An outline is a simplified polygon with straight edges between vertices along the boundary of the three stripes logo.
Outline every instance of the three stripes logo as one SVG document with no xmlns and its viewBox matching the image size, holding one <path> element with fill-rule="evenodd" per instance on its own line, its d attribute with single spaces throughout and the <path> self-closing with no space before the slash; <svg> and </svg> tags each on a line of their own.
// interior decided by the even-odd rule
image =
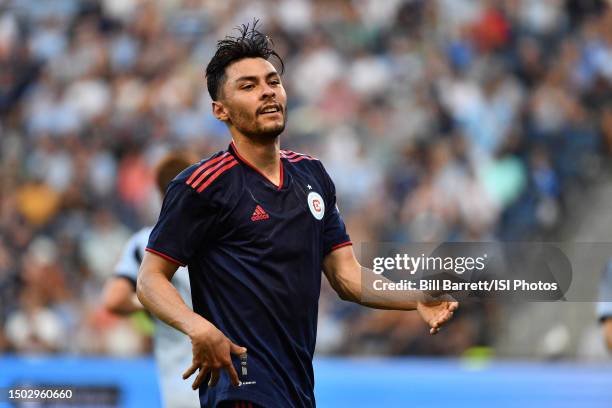
<svg viewBox="0 0 612 408">
<path fill-rule="evenodd" d="M 204 163 L 193 172 L 186 182 L 189 185 L 200 193 L 205 189 L 217 178 L 225 171 L 238 164 L 238 162 L 234 156 L 229 152 L 225 152 L 225 153 Z M 281 157 L 293 163 L 303 160 L 318 160 L 311 156 L 287 150 L 280 150 Z"/>
<path fill-rule="evenodd" d="M 265 220 L 270 218 L 267 212 L 259 205 L 257 205 L 251 217 L 252 222 L 258 221 Z"/>
<path fill-rule="evenodd" d="M 281 153 L 281 157 L 287 159 L 288 161 L 293 163 L 298 162 L 302 160 L 317 160 L 317 159 L 311 156 L 304 154 L 295 152 L 288 150 L 281 150 L 280 155 Z"/>
<path fill-rule="evenodd" d="M 219 156 L 204 163 L 193 172 L 186 182 L 189 185 L 200 193 L 205 189 L 217 178 L 223 173 L 232 167 L 238 164 L 237 160 L 228 152 L 227 152 Z"/>
</svg>

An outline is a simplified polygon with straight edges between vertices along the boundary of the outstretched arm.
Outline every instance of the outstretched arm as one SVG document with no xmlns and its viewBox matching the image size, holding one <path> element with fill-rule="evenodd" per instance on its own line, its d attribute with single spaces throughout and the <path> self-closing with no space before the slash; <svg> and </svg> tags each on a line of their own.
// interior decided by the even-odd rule
<svg viewBox="0 0 612 408">
<path fill-rule="evenodd" d="M 332 251 L 324 258 L 323 269 L 326 276 L 331 285 L 343 300 L 351 301 L 366 306 L 379 309 L 406 310 L 417 310 L 421 316 L 429 325 L 431 334 L 437 333 L 442 325 L 452 317 L 453 313 L 458 307 L 458 303 L 453 300 L 440 300 L 434 299 L 419 291 L 410 291 L 410 294 L 397 292 L 389 293 L 389 291 L 382 293 L 373 289 L 373 280 L 378 279 L 385 279 L 380 276 L 376 277 L 372 272 L 360 265 L 355 256 L 352 246 L 347 246 Z"/>
<path fill-rule="evenodd" d="M 233 385 L 239 385 L 239 379 L 231 359 L 230 353 L 237 354 L 246 353 L 246 349 L 233 343 L 211 323 L 198 314 L 194 312 L 186 305 L 176 289 L 171 283 L 172 277 L 176 271 L 178 265 L 166 260 L 160 256 L 147 252 L 143 259 L 137 282 L 137 291 L 138 297 L 144 306 L 153 314 L 164 322 L 188 335 L 191 339 L 193 357 L 192 364 L 183 375 L 184 380 L 189 377 L 199 368 L 199 372 L 192 386 L 193 390 L 198 388 L 206 376 L 210 373 L 209 386 L 214 386 L 218 380 L 220 369 L 226 369 Z"/>
</svg>

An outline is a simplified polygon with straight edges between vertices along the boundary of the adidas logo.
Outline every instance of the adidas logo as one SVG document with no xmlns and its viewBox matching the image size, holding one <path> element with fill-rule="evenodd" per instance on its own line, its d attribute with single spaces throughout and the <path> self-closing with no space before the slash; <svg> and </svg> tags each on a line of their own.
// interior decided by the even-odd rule
<svg viewBox="0 0 612 408">
<path fill-rule="evenodd" d="M 251 217 L 251 221 L 256 221 L 265 220 L 270 218 L 267 212 L 259 205 L 257 205 Z"/>
</svg>

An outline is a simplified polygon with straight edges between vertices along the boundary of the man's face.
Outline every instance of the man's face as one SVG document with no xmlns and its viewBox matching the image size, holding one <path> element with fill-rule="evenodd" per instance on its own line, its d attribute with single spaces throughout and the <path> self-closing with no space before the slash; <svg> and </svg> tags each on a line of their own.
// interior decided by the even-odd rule
<svg viewBox="0 0 612 408">
<path fill-rule="evenodd" d="M 221 120 L 225 121 L 246 136 L 253 137 L 275 138 L 284 130 L 286 122 L 286 104 L 287 98 L 279 75 L 271 63 L 261 58 L 246 58 L 233 63 L 225 69 L 226 80 L 221 89 L 221 94 L 219 100 L 213 104 L 214 114 Z"/>
</svg>

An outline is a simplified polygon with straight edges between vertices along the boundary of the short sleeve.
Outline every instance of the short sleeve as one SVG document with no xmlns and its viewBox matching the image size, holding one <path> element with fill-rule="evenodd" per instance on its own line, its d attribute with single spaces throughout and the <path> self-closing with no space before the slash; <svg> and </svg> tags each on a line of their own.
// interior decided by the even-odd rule
<svg viewBox="0 0 612 408">
<path fill-rule="evenodd" d="M 326 209 L 324 219 L 324 234 L 323 238 L 324 244 L 324 256 L 334 250 L 344 246 L 352 245 L 343 220 L 336 202 L 336 192 L 334 183 L 322 165 L 321 166 L 324 178 L 323 182 L 326 189 L 325 206 Z"/>
<path fill-rule="evenodd" d="M 599 301 L 597 305 L 597 316 L 599 321 L 601 322 L 608 318 L 612 318 L 612 260 L 607 264 L 602 276 L 599 289 Z"/>
<path fill-rule="evenodd" d="M 143 253 L 146 242 L 144 233 L 149 231 L 140 231 L 132 236 L 128 241 L 124 247 L 120 257 L 114 269 L 114 276 L 124 278 L 130 281 L 135 287 L 136 285 L 137 277 L 140 265 L 142 261 Z M 149 237 L 147 233 L 145 237 Z"/>
<path fill-rule="evenodd" d="M 207 236 L 211 236 L 215 225 L 216 213 L 213 206 L 201 195 L 182 182 L 173 181 L 166 192 L 159 218 L 150 235 L 146 250 L 163 257 L 181 266 L 187 265 L 202 246 Z"/>
</svg>

